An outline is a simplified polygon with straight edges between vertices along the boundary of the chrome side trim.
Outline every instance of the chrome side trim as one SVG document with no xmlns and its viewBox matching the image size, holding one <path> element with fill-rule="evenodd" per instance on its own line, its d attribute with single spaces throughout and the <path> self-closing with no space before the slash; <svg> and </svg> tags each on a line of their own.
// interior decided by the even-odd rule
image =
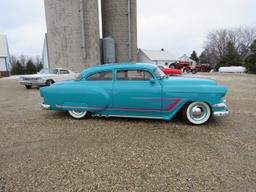
<svg viewBox="0 0 256 192">
<path fill-rule="evenodd" d="M 215 112 L 212 114 L 216 117 L 220 117 L 227 116 L 229 115 L 229 111 L 226 111 L 222 112 Z"/>
<path fill-rule="evenodd" d="M 50 110 L 51 105 L 50 107 L 50 105 L 42 104 L 41 103 L 41 108 L 44 110 Z"/>
<path fill-rule="evenodd" d="M 116 117 L 127 118 L 131 118 L 146 119 L 163 119 L 163 117 L 156 117 L 142 116 L 135 116 L 121 115 L 101 115 L 95 114 L 92 116 L 99 117 Z"/>
</svg>

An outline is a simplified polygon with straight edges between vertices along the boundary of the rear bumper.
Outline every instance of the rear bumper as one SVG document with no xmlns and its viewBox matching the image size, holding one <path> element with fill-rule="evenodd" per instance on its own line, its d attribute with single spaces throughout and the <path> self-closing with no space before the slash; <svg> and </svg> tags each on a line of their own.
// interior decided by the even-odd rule
<svg viewBox="0 0 256 192">
<path fill-rule="evenodd" d="M 213 112 L 213 115 L 216 117 L 220 117 L 227 116 L 229 115 L 229 111 L 227 106 L 225 102 L 224 100 L 224 102 L 213 105 L 213 107 L 216 111 Z"/>
<path fill-rule="evenodd" d="M 50 110 L 51 106 L 46 104 L 43 104 L 42 102 L 41 107 L 43 110 Z"/>
</svg>

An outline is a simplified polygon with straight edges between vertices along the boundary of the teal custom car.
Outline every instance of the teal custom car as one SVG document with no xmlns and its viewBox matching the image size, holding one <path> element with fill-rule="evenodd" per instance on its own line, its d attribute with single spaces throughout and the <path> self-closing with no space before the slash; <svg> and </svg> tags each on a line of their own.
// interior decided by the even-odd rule
<svg viewBox="0 0 256 192">
<path fill-rule="evenodd" d="M 71 116 L 77 119 L 86 118 L 92 115 L 97 116 L 129 117 L 136 118 L 146 118 L 171 120 L 180 110 L 186 122 L 197 125 L 204 124 L 213 116 L 225 116 L 229 114 L 224 98 L 227 92 L 227 87 L 218 85 L 214 80 L 177 77 L 167 77 L 156 65 L 148 64 L 110 64 L 93 67 L 84 70 L 76 80 L 56 83 L 49 87 L 44 87 L 40 89 L 40 93 L 43 98 L 42 109 L 68 111 Z"/>
</svg>

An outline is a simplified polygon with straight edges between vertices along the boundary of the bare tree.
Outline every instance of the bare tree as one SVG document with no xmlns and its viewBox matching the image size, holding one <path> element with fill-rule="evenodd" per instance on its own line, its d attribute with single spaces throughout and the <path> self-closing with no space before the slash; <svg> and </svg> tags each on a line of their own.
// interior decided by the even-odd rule
<svg viewBox="0 0 256 192">
<path fill-rule="evenodd" d="M 34 60 L 35 65 L 39 65 L 41 62 L 40 57 L 38 56 L 36 56 Z"/>
<path fill-rule="evenodd" d="M 19 60 L 20 63 L 24 66 L 25 66 L 28 60 L 29 60 L 27 56 L 23 55 L 20 55 L 18 60 Z"/>
<path fill-rule="evenodd" d="M 256 39 L 256 28 L 240 27 L 241 28 L 229 29 L 222 29 L 213 31 L 208 34 L 207 39 L 204 46 L 205 50 L 205 54 L 210 54 L 207 56 L 211 62 L 218 62 L 225 55 L 227 51 L 227 47 L 228 43 L 232 43 L 242 59 L 244 59 L 247 54 L 249 50 L 249 48 L 254 39 Z M 217 63 L 212 63 L 215 64 Z"/>
<path fill-rule="evenodd" d="M 14 66 L 16 64 L 18 59 L 17 58 L 15 55 L 11 55 L 10 58 L 10 62 L 11 66 Z"/>
</svg>

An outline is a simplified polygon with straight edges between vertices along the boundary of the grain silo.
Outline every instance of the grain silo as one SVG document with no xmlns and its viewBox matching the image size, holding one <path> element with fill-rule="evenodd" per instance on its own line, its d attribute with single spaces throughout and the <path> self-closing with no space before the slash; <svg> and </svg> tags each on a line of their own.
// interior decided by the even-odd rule
<svg viewBox="0 0 256 192">
<path fill-rule="evenodd" d="M 123 62 L 136 61 L 137 47 L 137 9 L 136 0 L 101 0 L 102 8 L 102 23 L 103 37 L 110 37 L 114 39 L 116 46 L 116 58 L 117 62 Z"/>
<path fill-rule="evenodd" d="M 100 64 L 99 20 L 98 9 L 98 0 L 45 0 L 46 21 L 47 25 L 47 39 L 49 58 L 49 63 L 50 67 L 66 67 L 78 72 L 89 66 L 94 65 Z"/>
</svg>

